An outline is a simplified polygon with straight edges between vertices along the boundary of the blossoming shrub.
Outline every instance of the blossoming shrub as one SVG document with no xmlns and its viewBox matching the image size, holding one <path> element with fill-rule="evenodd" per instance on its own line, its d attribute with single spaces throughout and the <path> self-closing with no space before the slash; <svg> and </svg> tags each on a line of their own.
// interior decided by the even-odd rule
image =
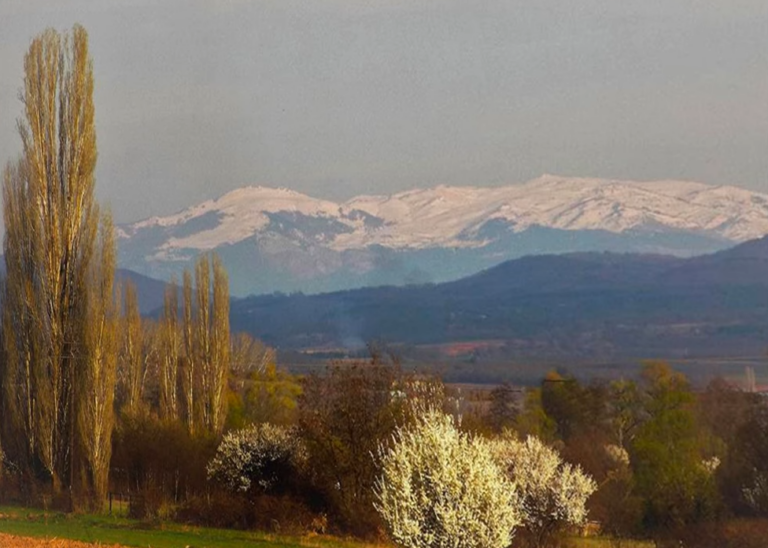
<svg viewBox="0 0 768 548">
<path fill-rule="evenodd" d="M 506 470 L 509 480 L 515 482 L 522 505 L 522 523 L 528 543 L 537 547 L 546 546 L 556 532 L 565 526 L 584 524 L 587 516 L 586 501 L 597 487 L 590 476 L 583 472 L 581 468 L 564 462 L 557 451 L 547 446 L 536 437 L 530 436 L 524 441 L 519 441 L 510 432 L 506 432 L 493 443 L 497 462 Z"/>
<path fill-rule="evenodd" d="M 306 452 L 294 429 L 264 423 L 229 433 L 225 435 L 207 469 L 209 479 L 218 483 L 233 493 L 248 493 L 285 492 L 295 479 L 306 458 Z"/>
<path fill-rule="evenodd" d="M 375 506 L 387 527 L 391 538 L 396 544 L 405 548 L 501 548 L 510 545 L 513 530 L 520 521 L 513 482 L 506 478 L 495 461 L 490 446 L 480 438 L 472 438 L 458 431 L 452 418 L 435 411 L 429 411 L 416 424 L 396 429 L 390 448 L 380 447 L 382 463 L 381 474 L 375 484 Z"/>
</svg>

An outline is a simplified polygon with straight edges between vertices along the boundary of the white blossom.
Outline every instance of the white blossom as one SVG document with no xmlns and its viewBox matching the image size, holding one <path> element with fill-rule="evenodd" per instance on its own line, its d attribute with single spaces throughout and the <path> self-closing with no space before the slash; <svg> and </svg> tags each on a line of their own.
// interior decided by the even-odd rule
<svg viewBox="0 0 768 548">
<path fill-rule="evenodd" d="M 503 473 L 495 461 L 490 446 L 480 438 L 471 438 L 457 430 L 454 419 L 436 411 L 429 411 L 413 426 L 396 430 L 389 451 L 381 447 L 382 471 L 375 485 L 376 507 L 388 528 L 391 538 L 396 544 L 405 548 L 502 548 L 510 545 L 513 529 L 520 521 L 514 485 Z"/>
<path fill-rule="evenodd" d="M 720 458 L 716 456 L 712 457 L 701 461 L 701 465 L 708 475 L 712 476 L 720 466 L 721 462 Z"/>
<path fill-rule="evenodd" d="M 219 483 L 234 492 L 247 492 L 256 487 L 265 491 L 271 488 L 287 474 L 299 467 L 306 458 L 306 452 L 294 429 L 264 423 L 226 434 L 218 448 L 216 454 L 207 467 L 208 478 Z"/>
<path fill-rule="evenodd" d="M 581 525 L 586 521 L 587 513 L 586 502 L 597 486 L 590 476 L 583 472 L 581 468 L 564 462 L 557 451 L 547 446 L 536 437 L 530 436 L 522 442 L 506 432 L 502 437 L 494 442 L 494 452 L 498 461 L 507 472 L 509 479 L 515 482 L 522 505 L 522 524 L 532 535 L 537 545 L 542 545 L 546 537 L 559 528 L 565 525 Z"/>
<path fill-rule="evenodd" d="M 613 444 L 609 444 L 604 446 L 605 451 L 609 458 L 613 463 L 614 465 L 621 466 L 628 466 L 630 463 L 630 458 L 628 452 L 622 447 L 618 445 Z"/>
</svg>

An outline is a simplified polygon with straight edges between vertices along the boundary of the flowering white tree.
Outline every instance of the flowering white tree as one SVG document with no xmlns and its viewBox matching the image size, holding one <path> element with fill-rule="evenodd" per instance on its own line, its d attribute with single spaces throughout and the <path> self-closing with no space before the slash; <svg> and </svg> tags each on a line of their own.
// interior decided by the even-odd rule
<svg viewBox="0 0 768 548">
<path fill-rule="evenodd" d="M 453 418 L 436 411 L 429 411 L 413 426 L 396 429 L 390 448 L 380 447 L 382 462 L 381 474 L 375 485 L 375 506 L 383 519 L 394 542 L 403 548 L 503 548 L 510 544 L 513 530 L 520 520 L 513 481 L 507 479 L 495 461 L 491 448 L 488 443 L 478 438 L 471 438 L 456 429 Z"/>
<path fill-rule="evenodd" d="M 267 491 L 275 487 L 278 482 L 290 479 L 296 472 L 306 459 L 306 452 L 294 429 L 264 423 L 226 434 L 218 448 L 216 454 L 207 467 L 208 478 L 221 484 L 231 491 L 245 493 L 257 489 Z"/>
<path fill-rule="evenodd" d="M 523 519 L 522 524 L 528 533 L 534 546 L 539 547 L 544 546 L 555 532 L 566 525 L 579 525 L 585 523 L 587 515 L 586 501 L 597 487 L 591 477 L 583 472 L 581 468 L 564 462 L 557 451 L 547 446 L 536 437 L 530 436 L 524 441 L 519 441 L 510 432 L 506 432 L 493 443 L 495 455 L 498 463 L 506 470 L 509 480 L 514 481 L 522 504 Z"/>
</svg>

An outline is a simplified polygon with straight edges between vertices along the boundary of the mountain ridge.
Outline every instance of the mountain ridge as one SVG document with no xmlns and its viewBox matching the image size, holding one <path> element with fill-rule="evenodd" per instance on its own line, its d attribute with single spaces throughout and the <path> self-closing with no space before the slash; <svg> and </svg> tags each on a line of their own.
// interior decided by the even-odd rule
<svg viewBox="0 0 768 548">
<path fill-rule="evenodd" d="M 509 259 L 532 253 L 555 253 L 572 250 L 653 252 L 685 256 L 712 252 L 768 233 L 768 195 L 730 186 L 713 186 L 687 181 L 640 182 L 545 175 L 523 184 L 494 187 L 452 187 L 443 185 L 385 195 L 361 195 L 340 203 L 311 197 L 293 190 L 256 186 L 244 187 L 165 217 L 154 217 L 119 227 L 120 265 L 144 274 L 165 279 L 189 265 L 196 254 L 214 249 L 223 257 L 233 279 L 233 292 L 239 295 L 276 290 L 322 292 L 381 283 L 404 284 L 422 281 L 440 282 L 465 276 Z"/>
<path fill-rule="evenodd" d="M 417 286 L 367 288 L 316 295 L 275 295 L 244 298 L 232 304 L 232 325 L 279 347 L 293 349 L 354 348 L 374 339 L 409 347 L 437 346 L 493 341 L 500 356 L 530 359 L 584 357 L 592 359 L 720 357 L 763 354 L 768 336 L 768 236 L 711 255 L 688 258 L 652 255 L 601 253 L 532 256 L 506 262 L 458 281 Z"/>
</svg>

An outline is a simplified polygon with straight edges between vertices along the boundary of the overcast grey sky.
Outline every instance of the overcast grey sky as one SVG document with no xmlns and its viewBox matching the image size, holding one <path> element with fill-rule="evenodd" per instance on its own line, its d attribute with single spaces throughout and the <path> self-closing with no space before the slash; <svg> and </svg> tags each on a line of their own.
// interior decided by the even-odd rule
<svg viewBox="0 0 768 548">
<path fill-rule="evenodd" d="M 642 179 L 681 178 L 768 191 L 768 2 L 761 0 L 0 0 L 0 161 L 19 152 L 15 121 L 22 109 L 17 97 L 21 82 L 23 56 L 32 37 L 50 25 L 64 31 L 77 21 L 88 29 L 95 71 L 99 155 L 97 190 L 100 199 L 109 201 L 119 223 L 167 213 L 246 184 L 285 186 L 320 197 L 343 198 L 362 193 L 384 193 L 439 184 L 485 186 L 521 182 L 544 173 Z"/>
</svg>

